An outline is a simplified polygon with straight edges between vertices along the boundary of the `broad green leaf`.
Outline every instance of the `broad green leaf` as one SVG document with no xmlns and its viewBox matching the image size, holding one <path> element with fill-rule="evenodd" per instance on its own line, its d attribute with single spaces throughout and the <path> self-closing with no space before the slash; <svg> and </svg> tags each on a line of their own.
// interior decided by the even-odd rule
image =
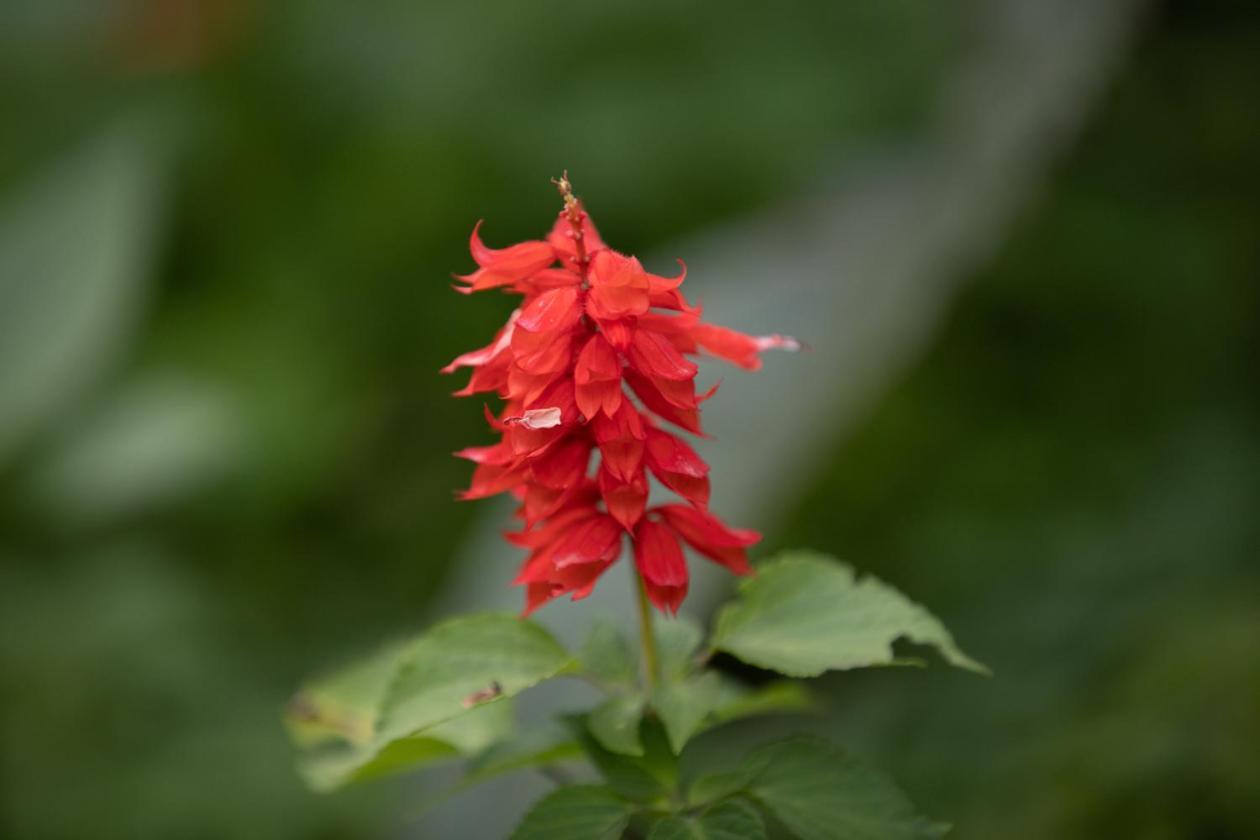
<svg viewBox="0 0 1260 840">
<path fill-rule="evenodd" d="M 539 625 L 508 615 L 484 614 L 457 618 L 439 625 L 416 639 L 394 645 L 371 658 L 304 687 L 291 703 L 287 721 L 296 741 L 308 751 L 301 761 L 303 775 L 320 790 L 480 752 L 509 734 L 513 725 L 509 698 L 532 685 L 563 672 L 571 664 L 567 653 Z"/>
<path fill-rule="evenodd" d="M 697 817 L 670 816 L 656 822 L 648 836 L 648 840 L 766 840 L 767 836 L 764 823 L 759 813 L 748 803 L 737 800 L 729 800 L 715 806 Z"/>
<path fill-rule="evenodd" d="M 47 426 L 57 414 L 83 396 L 117 363 L 134 331 L 144 305 L 146 277 L 159 225 L 165 155 L 155 135 L 137 124 L 111 128 L 82 149 L 74 151 L 0 201 L 0 461 L 28 436 Z"/>
<path fill-rule="evenodd" d="M 390 685 L 409 654 L 409 643 L 398 642 L 383 649 L 377 654 L 310 682 L 296 693 L 286 710 L 286 723 L 295 741 L 301 746 L 310 747 L 323 742 L 340 740 L 360 745 L 367 745 L 374 739 L 380 706 Z"/>
<path fill-rule="evenodd" d="M 412 644 L 409 655 L 386 694 L 378 722 L 377 741 L 388 741 L 415 733 L 460 715 L 479 702 L 491 702 L 500 697 L 509 697 L 569 669 L 573 663 L 565 650 L 540 625 L 509 614 L 480 614 L 456 618 L 435 626 Z"/>
<path fill-rule="evenodd" d="M 303 757 L 300 767 L 303 776 L 314 790 L 326 791 L 349 783 L 367 781 L 402 772 L 413 771 L 480 752 L 510 735 L 514 724 L 511 700 L 502 700 L 478 707 L 460 716 L 428 729 L 423 733 L 399 738 L 380 745 L 345 745 L 314 750 Z"/>
<path fill-rule="evenodd" d="M 658 616 L 654 622 L 654 634 L 657 645 L 661 680 L 677 679 L 694 669 L 696 655 L 703 638 L 703 629 L 693 620 L 684 616 L 665 618 Z"/>
<path fill-rule="evenodd" d="M 675 754 L 680 753 L 687 742 L 701 727 L 706 718 L 717 705 L 721 697 L 721 678 L 714 672 L 707 672 L 699 675 L 661 682 L 653 693 L 652 704 L 665 727 L 671 748 Z"/>
<path fill-rule="evenodd" d="M 924 840 L 940 837 L 949 829 L 918 815 L 910 801 L 891 781 L 821 741 L 809 739 L 795 739 L 769 745 L 753 752 L 744 762 L 750 779 L 745 789 L 801 840 Z"/>
<path fill-rule="evenodd" d="M 632 806 L 605 786 L 578 785 L 560 788 L 552 792 L 536 803 L 525 816 L 511 836 L 511 840 L 612 840 L 621 836 L 634 810 Z"/>
<path fill-rule="evenodd" d="M 751 689 L 729 680 L 724 680 L 722 684 L 722 696 L 711 717 L 711 724 L 715 725 L 755 716 L 781 714 L 798 714 L 813 711 L 816 701 L 804 684 L 794 681 L 781 680 Z"/>
<path fill-rule="evenodd" d="M 984 666 L 964 655 L 944 626 L 925 609 L 873 577 L 856 578 L 852 568 L 822 555 L 793 552 L 760 567 L 756 576 L 741 583 L 738 600 L 723 609 L 718 618 L 713 645 L 750 664 L 798 677 L 812 677 L 829 670 L 898 663 L 891 645 L 899 638 L 936 647 L 947 661 L 960 667 L 986 673 Z"/>
<path fill-rule="evenodd" d="M 627 694 L 610 697 L 590 712 L 588 719 L 588 727 L 592 735 L 607 749 L 615 753 L 633 756 L 643 756 L 643 748 L 639 733 L 644 703 L 642 696 L 638 694 Z"/>
<path fill-rule="evenodd" d="M 594 626 L 582 647 L 579 656 L 583 670 L 597 681 L 608 687 L 633 687 L 637 682 L 638 659 L 635 651 L 619 628 L 607 622 L 600 622 Z"/>
</svg>

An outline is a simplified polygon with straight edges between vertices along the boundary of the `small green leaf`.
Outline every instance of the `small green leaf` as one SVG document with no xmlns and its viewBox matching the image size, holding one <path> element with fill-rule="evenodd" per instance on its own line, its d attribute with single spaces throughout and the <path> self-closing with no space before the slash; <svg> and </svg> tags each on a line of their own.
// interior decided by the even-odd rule
<svg viewBox="0 0 1260 840">
<path fill-rule="evenodd" d="M 687 742 L 700 728 L 706 718 L 718 704 L 721 696 L 721 684 L 719 676 L 714 672 L 706 672 L 701 675 L 661 682 L 653 693 L 652 704 L 665 727 L 671 748 L 675 754 L 680 753 Z"/>
<path fill-rule="evenodd" d="M 819 554 L 791 553 L 760 567 L 756 576 L 741 583 L 738 601 L 725 607 L 718 617 L 714 645 L 748 663 L 796 677 L 814 677 L 825 671 L 897 663 L 891 644 L 900 637 L 936 647 L 947 661 L 960 667 L 986 673 L 985 667 L 964 655 L 944 626 L 922 607 L 871 576 L 858 580 L 850 567 Z"/>
<path fill-rule="evenodd" d="M 644 702 L 639 694 L 628 694 L 610 697 L 594 709 L 588 716 L 588 727 L 592 735 L 607 749 L 615 753 L 633 756 L 643 756 L 643 748 L 639 734 Z"/>
<path fill-rule="evenodd" d="M 590 734 L 588 721 L 582 717 L 570 718 L 574 734 L 587 757 L 610 787 L 623 797 L 639 802 L 654 803 L 665 801 L 677 780 L 677 761 L 670 752 L 662 727 L 657 721 L 648 718 L 640 725 L 640 737 L 643 748 L 643 756 L 631 756 L 615 753 L 605 748 Z"/>
<path fill-rule="evenodd" d="M 750 689 L 726 679 L 723 683 L 722 697 L 712 715 L 712 724 L 716 725 L 755 716 L 765 715 L 806 713 L 814 710 L 816 702 L 809 690 L 800 682 L 781 680 Z"/>
<path fill-rule="evenodd" d="M 679 679 L 694 669 L 696 654 L 703 639 L 703 631 L 700 625 L 690 618 L 682 616 L 671 618 L 658 617 L 654 624 L 654 633 L 657 644 L 661 679 Z"/>
<path fill-rule="evenodd" d="M 648 840 L 766 840 L 767 836 L 763 820 L 758 812 L 748 803 L 737 800 L 729 800 L 713 807 L 698 817 L 669 816 L 657 822 L 648 836 Z"/>
<path fill-rule="evenodd" d="M 638 660 L 634 649 L 618 627 L 606 622 L 600 622 L 594 626 L 582 647 L 579 657 L 583 670 L 597 681 L 608 687 L 633 687 L 637 681 Z"/>
<path fill-rule="evenodd" d="M 621 836 L 633 811 L 633 807 L 606 787 L 591 785 L 578 785 L 557 789 L 536 803 L 526 815 L 511 836 L 511 840 L 612 840 Z"/>
<path fill-rule="evenodd" d="M 746 789 L 800 840 L 926 840 L 940 837 L 949 829 L 919 816 L 906 796 L 892 782 L 823 742 L 810 739 L 795 739 L 769 745 L 753 752 L 744 762 L 751 777 Z"/>
</svg>

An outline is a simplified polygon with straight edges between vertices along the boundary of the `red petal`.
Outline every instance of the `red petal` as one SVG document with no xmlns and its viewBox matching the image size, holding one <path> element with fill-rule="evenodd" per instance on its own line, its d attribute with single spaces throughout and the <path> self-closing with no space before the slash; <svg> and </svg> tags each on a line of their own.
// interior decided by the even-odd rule
<svg viewBox="0 0 1260 840">
<path fill-rule="evenodd" d="M 667 487 L 697 505 L 706 506 L 709 500 L 710 490 L 708 475 L 709 467 L 687 443 L 663 430 L 650 427 L 646 447 L 646 461 L 653 474 Z"/>
<path fill-rule="evenodd" d="M 664 525 L 645 518 L 639 525 L 634 535 L 635 561 L 651 602 L 660 610 L 674 614 L 685 598 L 688 588 L 688 571 L 681 548 L 672 531 Z"/>
<path fill-rule="evenodd" d="M 600 449 L 604 466 L 616 477 L 628 482 L 638 470 L 643 456 L 646 433 L 642 417 L 634 406 L 627 400 L 623 400 L 620 407 L 611 418 L 603 415 L 596 418 L 592 425 L 594 435 Z"/>
<path fill-rule="evenodd" d="M 660 333 L 649 330 L 640 329 L 635 331 L 630 348 L 630 360 L 636 369 L 654 379 L 664 379 L 674 381 L 686 381 L 694 378 L 697 372 L 697 366 L 682 355 L 669 339 Z"/>
<path fill-rule="evenodd" d="M 599 471 L 599 486 L 601 494 L 609 513 L 627 530 L 633 530 L 635 525 L 641 518 L 645 509 L 648 495 L 648 485 L 641 469 L 628 482 L 615 476 L 604 465 Z"/>
<path fill-rule="evenodd" d="M 732 329 L 711 324 L 698 323 L 691 330 L 693 338 L 706 350 L 713 355 L 750 370 L 756 370 L 761 367 L 760 352 L 770 349 L 800 350 L 800 344 L 794 339 L 776 334 L 767 336 L 751 336 Z"/>
<path fill-rule="evenodd" d="M 566 489 L 577 485 L 586 474 L 591 454 L 592 442 L 585 436 L 571 435 L 549 447 L 540 455 L 530 462 L 532 476 L 535 481 L 544 486 L 555 489 Z"/>
<path fill-rule="evenodd" d="M 629 316 L 643 315 L 650 308 L 650 279 L 636 258 L 620 255 L 610 250 L 603 250 L 593 256 L 589 270 L 590 290 L 587 305 L 588 310 L 593 317 L 603 320 L 611 320 Z"/>
<path fill-rule="evenodd" d="M 625 379 L 647 408 L 662 418 L 696 434 L 703 434 L 700 426 L 699 413 L 696 408 L 682 408 L 671 403 L 653 381 L 640 374 L 632 368 L 627 368 L 624 373 Z"/>
<path fill-rule="evenodd" d="M 729 528 L 711 513 L 684 505 L 665 505 L 656 509 L 680 537 L 701 554 L 725 566 L 737 575 L 751 574 L 752 570 L 748 563 L 746 548 L 760 540 L 761 535 L 755 531 Z"/>
</svg>

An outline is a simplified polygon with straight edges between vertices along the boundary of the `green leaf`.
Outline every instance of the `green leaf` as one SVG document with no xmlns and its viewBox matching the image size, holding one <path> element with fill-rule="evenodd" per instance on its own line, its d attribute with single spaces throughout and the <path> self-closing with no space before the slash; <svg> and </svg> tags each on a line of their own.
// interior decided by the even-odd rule
<svg viewBox="0 0 1260 840">
<path fill-rule="evenodd" d="M 773 682 L 753 689 L 749 689 L 730 680 L 724 680 L 721 700 L 713 711 L 711 723 L 715 725 L 755 716 L 781 714 L 798 714 L 813 711 L 816 705 L 815 699 L 809 690 L 801 682 L 782 680 Z"/>
<path fill-rule="evenodd" d="M 763 820 L 758 812 L 748 803 L 737 800 L 729 800 L 713 807 L 698 817 L 669 816 L 657 822 L 648 836 L 648 840 L 766 840 L 767 836 Z"/>
<path fill-rule="evenodd" d="M 510 614 L 480 614 L 456 618 L 435 626 L 412 644 L 410 655 L 384 697 L 378 725 L 377 739 L 387 741 L 407 736 L 462 714 L 478 702 L 491 702 L 500 697 L 509 697 L 571 668 L 572 662 L 566 651 L 539 625 Z"/>
<path fill-rule="evenodd" d="M 399 642 L 384 648 L 377 654 L 312 681 L 300 689 L 287 706 L 285 720 L 293 739 L 302 746 L 309 748 L 328 741 L 341 741 L 363 745 L 370 743 L 374 738 L 381 704 L 397 673 L 410 654 L 410 643 Z"/>
<path fill-rule="evenodd" d="M 533 806 L 511 836 L 511 840 L 612 840 L 621 836 L 633 811 L 633 807 L 606 787 L 591 785 L 579 785 L 560 788 L 550 793 Z"/>
<path fill-rule="evenodd" d="M 659 677 L 663 680 L 678 679 L 694 670 L 696 655 L 703 638 L 703 631 L 699 624 L 683 615 L 672 618 L 657 617 L 654 623 L 654 634 L 657 644 L 660 672 Z"/>
<path fill-rule="evenodd" d="M 480 752 L 510 733 L 513 720 L 510 698 L 526 688 L 565 671 L 572 663 L 566 652 L 539 626 L 511 615 L 483 614 L 462 617 L 440 624 L 418 638 L 389 647 L 372 658 L 317 681 L 301 690 L 290 705 L 287 721 L 296 742 L 307 750 L 299 765 L 311 786 L 322 790 Z"/>
<path fill-rule="evenodd" d="M 593 627 L 578 656 L 583 670 L 597 681 L 609 687 L 634 687 L 637 681 L 638 660 L 634 649 L 620 630 L 614 625 L 607 622 L 600 622 Z"/>
<path fill-rule="evenodd" d="M 828 670 L 898 663 L 891 646 L 898 637 L 937 647 L 944 659 L 957 666 L 984 673 L 988 670 L 962 653 L 945 627 L 925 609 L 871 576 L 858 580 L 850 567 L 819 554 L 791 553 L 760 567 L 756 576 L 741 583 L 738 601 L 725 607 L 718 617 L 714 646 L 750 664 L 798 677 L 816 676 Z"/>
<path fill-rule="evenodd" d="M 306 753 L 299 765 L 303 776 L 314 790 L 326 791 L 349 783 L 367 781 L 402 772 L 410 772 L 482 751 L 511 733 L 514 723 L 511 700 L 505 700 L 481 706 L 418 734 L 403 737 L 377 745 L 327 747 Z"/>
<path fill-rule="evenodd" d="M 700 675 L 677 680 L 662 681 L 653 693 L 652 704 L 664 725 L 671 748 L 675 754 L 680 753 L 687 742 L 700 728 L 705 719 L 719 703 L 721 696 L 721 678 L 714 672 L 707 672 Z"/>
<path fill-rule="evenodd" d="M 823 742 L 810 739 L 796 739 L 769 745 L 753 752 L 744 762 L 749 778 L 746 790 L 801 840 L 926 840 L 940 837 L 949 829 L 919 816 L 908 799 L 892 782 Z"/>
<path fill-rule="evenodd" d="M 640 737 L 643 748 L 643 756 L 631 756 L 615 753 L 605 748 L 589 733 L 589 721 L 582 716 L 568 720 L 585 755 L 610 787 L 623 797 L 639 802 L 654 803 L 665 801 L 677 780 L 677 761 L 670 751 L 663 729 L 658 722 L 650 718 L 644 720 L 640 727 Z"/>
<path fill-rule="evenodd" d="M 643 748 L 639 734 L 644 702 L 642 696 L 637 694 L 627 694 L 610 697 L 594 709 L 588 716 L 588 727 L 592 735 L 607 749 L 615 753 L 633 756 L 643 756 Z"/>
<path fill-rule="evenodd" d="M 531 727 L 527 731 L 495 743 L 469 761 L 462 787 L 518 770 L 546 766 L 580 758 L 583 754 L 580 746 L 566 727 L 545 724 Z"/>
<path fill-rule="evenodd" d="M 121 359 L 144 307 L 148 269 L 159 229 L 166 155 L 159 136 L 137 123 L 113 127 L 6 196 L 0 211 L 0 407 L 0 461 L 84 395 Z"/>
</svg>

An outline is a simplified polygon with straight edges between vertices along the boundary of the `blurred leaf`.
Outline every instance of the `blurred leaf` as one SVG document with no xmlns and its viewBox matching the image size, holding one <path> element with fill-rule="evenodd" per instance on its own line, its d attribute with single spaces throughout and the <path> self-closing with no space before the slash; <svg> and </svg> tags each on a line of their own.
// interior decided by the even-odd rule
<svg viewBox="0 0 1260 840">
<path fill-rule="evenodd" d="M 722 696 L 712 713 L 714 724 L 729 722 L 753 716 L 809 712 L 815 708 L 816 702 L 808 688 L 800 682 L 781 680 L 750 689 L 726 679 L 722 685 Z"/>
<path fill-rule="evenodd" d="M 717 705 L 721 696 L 720 676 L 713 672 L 708 672 L 699 675 L 680 679 L 662 680 L 653 693 L 652 704 L 664 724 L 671 748 L 675 754 L 680 753 L 687 742 L 701 727 L 703 721 Z"/>
<path fill-rule="evenodd" d="M 797 677 L 812 677 L 829 670 L 898 663 L 891 644 L 902 636 L 916 643 L 935 645 L 950 664 L 984 673 L 988 670 L 961 652 L 944 626 L 926 610 L 871 576 L 858 581 L 850 567 L 821 555 L 794 551 L 761 566 L 756 576 L 741 583 L 737 601 L 723 608 L 718 617 L 714 646 L 754 665 Z"/>
<path fill-rule="evenodd" d="M 477 753 L 509 734 L 513 719 L 509 699 L 523 690 L 564 671 L 572 663 L 566 651 L 538 624 L 510 615 L 478 614 L 445 621 L 416 639 L 388 648 L 370 659 L 301 690 L 289 708 L 288 722 L 299 744 L 320 747 L 303 758 L 304 773 L 311 784 L 321 790 L 406 769 L 414 769 L 452 757 Z M 333 735 L 345 742 L 328 746 Z"/>
<path fill-rule="evenodd" d="M 598 681 L 608 686 L 632 686 L 636 685 L 638 659 L 635 651 L 620 629 L 615 625 L 606 621 L 600 621 L 593 626 L 579 654 L 583 669 Z"/>
<path fill-rule="evenodd" d="M 717 805 L 696 817 L 671 816 L 656 822 L 648 836 L 648 840 L 765 840 L 767 836 L 763 820 L 754 807 L 745 802 L 732 800 Z"/>
<path fill-rule="evenodd" d="M 769 744 L 750 753 L 735 771 L 723 771 L 697 780 L 692 793 L 698 802 L 704 794 L 728 795 L 741 790 L 757 799 L 800 840 L 925 840 L 942 836 L 949 829 L 919 816 L 906 796 L 890 781 L 823 742 L 804 738 Z"/>
<path fill-rule="evenodd" d="M 639 731 L 643 752 L 642 756 L 631 756 L 613 752 L 605 748 L 589 732 L 589 718 L 575 717 L 569 722 L 586 756 L 611 788 L 623 797 L 640 802 L 660 802 L 666 799 L 677 778 L 677 763 L 670 751 L 664 732 L 659 723 L 650 718 L 644 719 Z"/>
<path fill-rule="evenodd" d="M 633 811 L 632 806 L 606 787 L 591 785 L 566 786 L 550 793 L 533 806 L 511 836 L 512 840 L 610 840 L 621 836 Z"/>
<path fill-rule="evenodd" d="M 32 495 L 51 512 L 69 520 L 100 520 L 139 512 L 147 508 L 173 505 L 198 488 L 228 472 L 241 459 L 243 438 L 240 419 L 225 394 L 203 383 L 163 375 L 132 383 L 83 420 L 32 476 Z"/>
<path fill-rule="evenodd" d="M 555 725 L 536 725 L 515 736 L 495 743 L 468 762 L 465 783 L 474 784 L 507 773 L 522 769 L 540 767 L 579 758 L 583 755 L 582 749 L 566 727 Z"/>
<path fill-rule="evenodd" d="M 642 719 L 644 700 L 640 694 L 624 694 L 610 697 L 591 711 L 588 717 L 588 727 L 592 735 L 607 749 L 615 753 L 633 756 L 643 756 L 643 748 L 639 734 L 639 726 Z"/>
<path fill-rule="evenodd" d="M 302 746 L 313 746 L 331 740 L 342 740 L 361 745 L 370 744 L 376 732 L 381 703 L 402 665 L 409 658 L 412 642 L 398 642 L 384 648 L 376 654 L 308 683 L 291 700 L 286 713 L 286 723 L 295 741 Z"/>
<path fill-rule="evenodd" d="M 509 736 L 515 723 L 511 701 L 503 700 L 472 709 L 467 713 L 430 728 L 421 733 L 389 741 L 384 746 L 342 747 L 314 751 L 303 758 L 301 768 L 303 776 L 315 790 L 325 791 L 354 782 L 368 781 L 397 773 L 416 771 L 432 765 L 474 754 Z"/>
<path fill-rule="evenodd" d="M 17 445 L 85 393 L 113 364 L 133 330 L 141 308 L 147 264 L 158 222 L 161 168 L 151 137 L 133 125 L 109 130 L 5 199 L 0 215 L 0 406 L 0 461 Z"/>
<path fill-rule="evenodd" d="M 703 638 L 703 630 L 697 622 L 687 616 L 676 616 L 672 618 L 657 617 L 653 625 L 658 651 L 661 678 L 677 678 L 691 671 L 695 664 L 695 657 Z"/>
</svg>

